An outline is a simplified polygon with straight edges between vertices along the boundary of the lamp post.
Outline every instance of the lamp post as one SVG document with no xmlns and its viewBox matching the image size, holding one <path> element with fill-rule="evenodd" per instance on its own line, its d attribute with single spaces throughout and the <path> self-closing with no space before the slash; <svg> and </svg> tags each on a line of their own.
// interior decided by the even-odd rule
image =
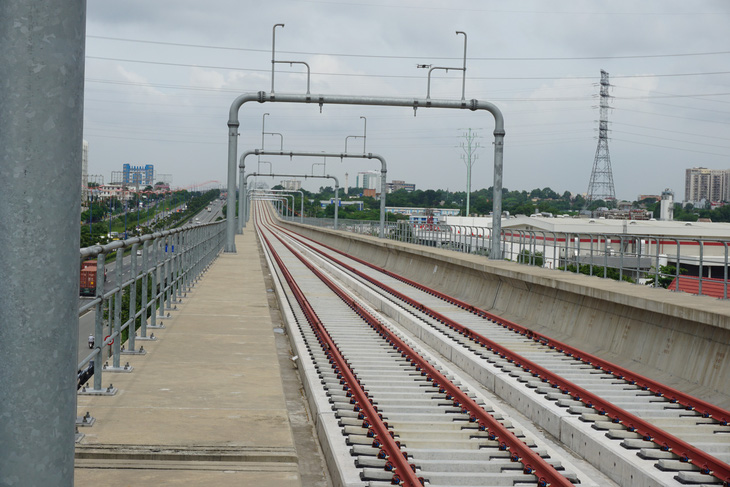
<svg viewBox="0 0 730 487">
<path fill-rule="evenodd" d="M 318 165 L 322 165 L 323 167 L 323 175 L 326 174 L 326 163 L 324 162 L 319 162 L 317 163 L 313 163 L 312 166 L 312 174 L 314 177 L 314 166 Z"/>
<path fill-rule="evenodd" d="M 367 126 L 367 118 L 364 116 L 359 116 L 361 117 L 359 118 L 364 120 L 364 126 L 363 145 L 363 154 L 367 153 L 366 152 L 366 146 Z"/>
<path fill-rule="evenodd" d="M 283 136 L 281 133 L 275 132 L 263 132 L 263 134 L 274 135 L 278 135 L 280 138 L 280 150 L 283 150 Z M 262 143 L 262 147 L 263 149 L 263 145 Z"/>
<path fill-rule="evenodd" d="M 269 173 L 273 173 L 273 167 L 271 162 L 269 161 L 258 161 L 257 164 L 257 171 L 260 171 L 260 164 L 263 163 L 269 164 Z"/>
<path fill-rule="evenodd" d="M 112 218 L 113 213 L 112 208 L 112 204 L 114 203 L 113 198 L 114 197 L 110 196 L 109 205 L 108 204 L 109 210 L 109 231 L 108 238 L 111 238 Z"/>
<path fill-rule="evenodd" d="M 265 126 L 265 116 L 270 115 L 267 111 L 267 113 L 264 113 L 262 117 L 262 141 L 261 146 L 263 151 L 264 146 L 264 142 Z"/>
<path fill-rule="evenodd" d="M 90 237 L 94 234 L 92 233 L 93 215 L 93 189 L 90 189 L 89 196 L 90 200 L 89 205 L 89 231 Z"/>
</svg>

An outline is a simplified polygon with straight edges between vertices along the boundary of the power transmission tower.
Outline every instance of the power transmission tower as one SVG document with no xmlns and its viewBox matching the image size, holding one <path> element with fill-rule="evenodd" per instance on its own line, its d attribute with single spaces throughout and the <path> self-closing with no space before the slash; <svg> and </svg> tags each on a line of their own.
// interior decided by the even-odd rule
<svg viewBox="0 0 730 487">
<path fill-rule="evenodd" d="M 608 145 L 608 111 L 609 89 L 610 85 L 609 80 L 609 74 L 601 69 L 600 94 L 600 112 L 598 144 L 595 156 L 586 198 L 586 205 L 593 201 L 601 200 L 611 203 L 615 202 L 615 192 Z"/>
<path fill-rule="evenodd" d="M 466 203 L 466 216 L 469 216 L 470 212 L 471 175 L 472 166 L 479 156 L 475 152 L 480 146 L 480 144 L 474 140 L 479 136 L 475 131 L 473 134 L 470 127 L 467 133 L 463 134 L 465 141 L 460 144 L 461 147 L 464 152 L 461 157 L 465 164 L 467 169 L 467 180 Z"/>
</svg>

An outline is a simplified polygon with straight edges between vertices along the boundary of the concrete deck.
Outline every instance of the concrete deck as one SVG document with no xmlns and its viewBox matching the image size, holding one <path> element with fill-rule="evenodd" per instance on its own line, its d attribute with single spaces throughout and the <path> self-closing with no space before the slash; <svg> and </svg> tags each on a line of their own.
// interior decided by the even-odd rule
<svg viewBox="0 0 730 487">
<path fill-rule="evenodd" d="M 446 293 L 551 337 L 726 409 L 730 409 L 730 306 L 727 301 L 658 289 L 498 260 L 441 249 L 287 222 L 285 226 L 304 235 Z"/>
<path fill-rule="evenodd" d="M 134 485 L 298 486 L 303 485 L 328 485 L 323 461 L 301 395 L 301 385 L 288 357 L 288 343 L 280 331 L 275 301 L 267 283 L 268 271 L 262 266 L 254 231 L 235 237 L 238 253 L 221 255 L 168 319 L 164 319 L 165 329 L 154 330 L 158 340 L 143 343 L 148 355 L 121 357 L 135 368 L 132 373 L 105 374 L 102 385 L 113 384 L 120 391 L 113 397 L 78 396 L 78 412 L 80 416 L 89 411 L 96 421 L 93 426 L 79 429 L 86 435 L 76 447 L 75 485 L 80 487 L 104 484 L 110 487 Z"/>
</svg>

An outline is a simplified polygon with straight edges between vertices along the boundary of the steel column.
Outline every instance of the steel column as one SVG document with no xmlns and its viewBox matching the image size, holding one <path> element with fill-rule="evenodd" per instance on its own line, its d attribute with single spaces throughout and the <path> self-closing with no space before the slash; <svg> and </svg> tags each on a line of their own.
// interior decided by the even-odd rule
<svg viewBox="0 0 730 487">
<path fill-rule="evenodd" d="M 86 8 L 86 0 L 54 1 L 3 0 L 0 5 L 0 149 L 0 249 L 0 377 L 0 483 L 7 486 L 34 485 L 72 486 L 73 482 L 75 428 L 78 314 L 82 136 Z M 41 304 L 38 292 L 45 288 Z"/>
</svg>

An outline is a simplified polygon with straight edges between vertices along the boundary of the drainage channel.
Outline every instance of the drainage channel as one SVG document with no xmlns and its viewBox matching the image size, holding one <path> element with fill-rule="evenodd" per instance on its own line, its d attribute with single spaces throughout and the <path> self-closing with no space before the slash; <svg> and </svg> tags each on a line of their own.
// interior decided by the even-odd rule
<svg viewBox="0 0 730 487">
<path fill-rule="evenodd" d="M 498 368 L 512 376 L 515 382 L 563 408 L 596 430 L 605 432 L 606 438 L 619 441 L 622 447 L 645 461 L 647 465 L 637 467 L 635 457 L 630 462 L 634 470 L 655 468 L 662 472 L 670 472 L 676 484 L 722 484 L 730 455 L 730 429 L 728 425 L 708 417 L 619 377 L 523 335 L 516 333 L 476 315 L 463 306 L 455 306 L 429 292 L 421 291 L 383 273 L 378 273 L 373 278 L 417 301 L 420 305 L 410 308 L 408 312 L 457 343 L 458 347 L 469 350 L 485 362 L 499 363 Z M 503 346 L 572 383 L 653 426 L 653 431 L 659 430 L 692 446 L 691 452 L 697 458 L 710 460 L 705 463 L 692 459 L 682 450 L 669 448 L 656 438 L 641 434 L 631 425 L 613 419 L 581 401 L 577 400 L 567 391 L 545 384 L 531 373 L 513 364 L 511 360 L 495 360 L 495 353 L 486 351 L 463 333 L 450 328 L 434 317 L 432 313 L 424 312 L 424 308 L 434 311 Z M 343 256 L 338 256 L 360 272 L 373 274 L 373 269 Z M 648 475 L 660 485 L 666 485 L 667 475 Z M 308 243 L 319 252 L 326 252 L 325 248 L 315 243 Z M 616 471 L 605 465 L 603 470 L 617 478 Z M 384 299 L 387 294 L 378 289 L 377 293 Z"/>
</svg>

